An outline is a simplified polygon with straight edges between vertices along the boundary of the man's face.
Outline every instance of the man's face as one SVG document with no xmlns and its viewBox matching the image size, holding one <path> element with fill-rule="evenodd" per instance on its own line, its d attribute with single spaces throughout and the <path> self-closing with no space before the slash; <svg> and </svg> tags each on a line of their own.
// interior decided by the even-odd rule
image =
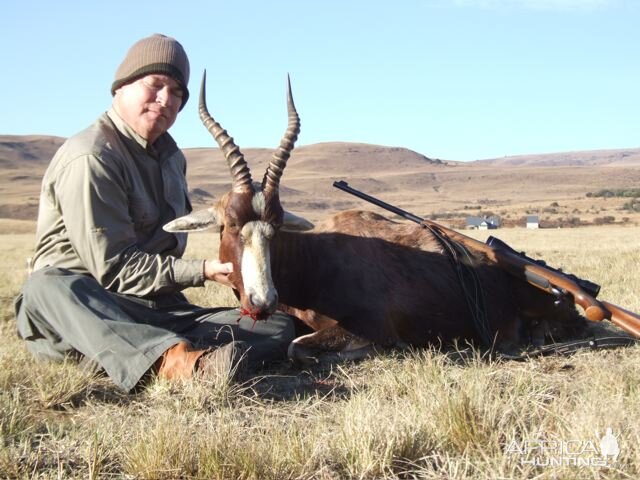
<svg viewBox="0 0 640 480">
<path fill-rule="evenodd" d="M 168 130 L 175 121 L 183 100 L 183 91 L 179 83 L 169 76 L 160 74 L 150 74 L 119 88 L 115 93 L 113 105 L 117 113 L 122 117 L 125 122 L 150 143 L 154 143 L 156 139 Z"/>
</svg>

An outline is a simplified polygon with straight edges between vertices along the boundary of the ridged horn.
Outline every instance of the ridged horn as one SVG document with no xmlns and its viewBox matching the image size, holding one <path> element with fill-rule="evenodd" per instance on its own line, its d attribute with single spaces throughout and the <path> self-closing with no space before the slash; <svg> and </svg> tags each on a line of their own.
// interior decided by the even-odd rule
<svg viewBox="0 0 640 480">
<path fill-rule="evenodd" d="M 296 110 L 292 95 L 291 86 L 289 75 L 287 75 L 288 93 L 287 101 L 288 117 L 288 126 L 279 146 L 275 152 L 265 173 L 262 184 L 265 194 L 277 192 L 282 174 L 300 132 L 300 119 Z"/>
<path fill-rule="evenodd" d="M 204 71 L 200 92 L 199 107 L 199 113 L 202 123 L 213 136 L 223 153 L 229 166 L 232 178 L 232 187 L 233 191 L 240 192 L 250 190 L 252 181 L 250 170 L 246 161 L 238 146 L 234 142 L 233 138 L 229 136 L 226 130 L 222 128 L 220 124 L 214 120 L 208 111 L 206 104 L 206 70 Z"/>
</svg>

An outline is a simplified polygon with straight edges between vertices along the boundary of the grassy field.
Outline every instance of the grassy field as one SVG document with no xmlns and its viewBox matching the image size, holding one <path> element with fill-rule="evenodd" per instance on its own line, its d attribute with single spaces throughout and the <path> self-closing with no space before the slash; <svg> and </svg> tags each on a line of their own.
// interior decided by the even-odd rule
<svg viewBox="0 0 640 480">
<path fill-rule="evenodd" d="M 51 364 L 34 362 L 15 334 L 12 300 L 24 280 L 24 259 L 31 255 L 32 233 L 3 234 L 4 253 L 2 264 L 0 333 L 3 343 L 0 353 L 0 478 L 289 479 L 395 478 L 518 479 L 526 478 L 593 479 L 640 478 L 640 396 L 640 347 L 580 352 L 569 357 L 552 356 L 523 362 L 486 360 L 474 355 L 461 362 L 431 350 L 404 352 L 322 370 L 299 370 L 288 364 L 260 373 L 241 385 L 153 382 L 138 394 L 122 395 L 104 376 L 71 363 Z M 640 313 L 640 227 L 591 227 L 578 229 L 525 231 L 504 229 L 493 233 L 514 247 L 604 286 L 599 297 Z M 232 304 L 234 299 L 228 292 L 211 285 L 186 292 L 192 301 L 204 304 Z M 194 234 L 187 253 L 195 258 L 214 250 L 213 235 Z M 609 427 L 619 446 L 618 459 L 600 457 L 600 440 Z M 473 236 L 483 240 L 487 233 L 475 232 Z"/>
</svg>

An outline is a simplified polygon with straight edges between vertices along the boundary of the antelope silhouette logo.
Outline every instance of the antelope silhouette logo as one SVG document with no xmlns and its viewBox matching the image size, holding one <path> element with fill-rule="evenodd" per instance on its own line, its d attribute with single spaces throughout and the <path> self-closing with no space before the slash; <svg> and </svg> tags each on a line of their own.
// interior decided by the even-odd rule
<svg viewBox="0 0 640 480">
<path fill-rule="evenodd" d="M 615 463 L 619 455 L 620 451 L 619 445 L 616 436 L 614 436 L 612 432 L 612 428 L 608 427 L 605 434 L 601 439 L 598 435 L 600 442 L 600 452 L 603 458 L 607 460 L 610 456 Z"/>
</svg>

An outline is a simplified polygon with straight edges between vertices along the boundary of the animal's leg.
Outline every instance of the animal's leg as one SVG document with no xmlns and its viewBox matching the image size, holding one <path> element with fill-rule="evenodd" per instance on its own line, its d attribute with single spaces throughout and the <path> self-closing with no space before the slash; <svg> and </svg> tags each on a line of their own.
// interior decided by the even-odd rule
<svg viewBox="0 0 640 480">
<path fill-rule="evenodd" d="M 350 333 L 338 325 L 334 325 L 316 332 L 296 338 L 289 346 L 288 355 L 293 362 L 304 365 L 330 364 L 348 360 L 355 361 L 375 355 L 377 351 L 376 346 L 371 342 Z"/>
</svg>

